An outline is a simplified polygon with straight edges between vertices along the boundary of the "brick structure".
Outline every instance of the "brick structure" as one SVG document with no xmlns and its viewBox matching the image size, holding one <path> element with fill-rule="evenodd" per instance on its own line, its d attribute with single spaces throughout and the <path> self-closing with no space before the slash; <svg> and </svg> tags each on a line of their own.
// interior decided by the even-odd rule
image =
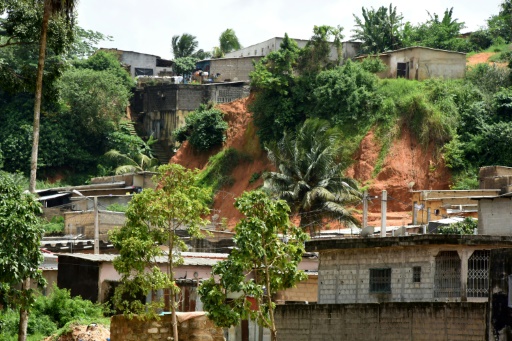
<svg viewBox="0 0 512 341">
<path fill-rule="evenodd" d="M 65 234 L 74 235 L 82 234 L 86 238 L 94 238 L 94 229 L 95 215 L 94 211 L 73 211 L 64 213 L 65 223 Z M 126 220 L 126 215 L 122 212 L 115 212 L 99 210 L 98 214 L 99 226 L 99 239 L 104 241 L 108 240 L 108 231 L 114 228 L 123 226 Z"/>
<path fill-rule="evenodd" d="M 110 341 L 117 341 L 157 340 L 172 340 L 172 328 L 171 315 L 162 316 L 159 320 L 152 320 L 146 321 L 137 319 L 136 317 L 132 319 L 128 319 L 122 315 L 116 315 L 111 318 L 111 323 L 110 330 L 111 334 Z M 178 333 L 180 341 L 224 341 L 223 329 L 214 325 L 212 321 L 208 319 L 204 313 L 194 317 L 187 319 L 180 313 L 178 313 Z"/>
<path fill-rule="evenodd" d="M 410 303 L 354 304 L 291 305 L 278 306 L 276 310 L 276 319 L 279 341 L 321 341 L 325 340 L 378 341 L 412 340 L 417 341 L 477 341 L 486 340 L 486 325 L 487 303 L 419 303 Z"/>
</svg>

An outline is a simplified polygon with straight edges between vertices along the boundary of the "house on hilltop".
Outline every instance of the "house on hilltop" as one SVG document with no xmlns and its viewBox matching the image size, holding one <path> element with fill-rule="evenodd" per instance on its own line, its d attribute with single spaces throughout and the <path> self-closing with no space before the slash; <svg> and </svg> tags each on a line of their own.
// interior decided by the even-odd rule
<svg viewBox="0 0 512 341">
<path fill-rule="evenodd" d="M 132 77 L 141 76 L 172 76 L 174 62 L 170 60 L 166 60 L 159 57 L 159 56 L 148 54 L 131 51 L 120 50 L 115 48 L 101 48 L 98 50 L 114 53 L 120 62 L 125 65 Z"/>
<path fill-rule="evenodd" d="M 466 54 L 461 52 L 450 51 L 418 46 L 414 46 L 391 51 L 387 51 L 377 55 L 388 68 L 377 75 L 381 78 L 403 78 L 413 80 L 422 80 L 434 78 L 455 79 L 459 79 L 465 77 L 466 61 Z M 362 60 L 371 56 L 366 55 L 355 58 L 357 60 Z"/>
</svg>

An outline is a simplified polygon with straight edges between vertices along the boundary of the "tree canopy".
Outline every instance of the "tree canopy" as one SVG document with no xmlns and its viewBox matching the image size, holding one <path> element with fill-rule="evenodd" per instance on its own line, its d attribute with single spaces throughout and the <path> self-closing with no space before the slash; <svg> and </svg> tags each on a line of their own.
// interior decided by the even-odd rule
<svg viewBox="0 0 512 341">
<path fill-rule="evenodd" d="M 116 288 L 114 301 L 117 308 L 126 314 L 134 314 L 154 316 L 157 307 L 162 307 L 164 302 L 153 302 L 147 305 L 137 300 L 139 293 L 145 295 L 154 290 L 170 290 L 170 306 L 174 328 L 174 340 L 178 340 L 176 318 L 175 296 L 178 292 L 174 275 L 174 267 L 182 262 L 180 253 L 187 249 L 183 241 L 175 232 L 179 229 L 186 229 L 191 237 L 202 237 L 199 228 L 208 222 L 200 217 L 209 212 L 206 202 L 210 196 L 209 191 L 196 186 L 197 176 L 197 171 L 188 170 L 177 164 L 160 166 L 154 180 L 158 184 L 156 189 L 145 189 L 139 194 L 133 196 L 126 213 L 127 221 L 121 229 L 115 230 L 110 234 L 111 241 L 119 251 L 119 255 L 114 262 L 115 269 L 121 276 L 120 285 Z M 158 257 L 166 257 L 166 270 L 162 271 L 158 266 Z M 168 251 L 163 251 L 160 246 L 166 246 Z"/>
<path fill-rule="evenodd" d="M 246 216 L 236 225 L 234 241 L 236 246 L 225 261 L 220 262 L 213 267 L 211 278 L 203 282 L 199 289 L 199 293 L 208 315 L 217 325 L 227 327 L 238 324 L 241 320 L 249 317 L 271 331 L 271 340 L 275 341 L 277 332 L 274 320 L 274 314 L 275 304 L 272 300 L 272 296 L 278 291 L 292 287 L 298 282 L 306 278 L 303 271 L 297 270 L 304 251 L 304 242 L 307 238 L 306 234 L 290 223 L 288 216 L 289 208 L 284 200 L 272 200 L 262 191 L 244 192 L 235 202 L 235 207 Z M 229 293 L 240 293 L 238 298 L 229 302 L 225 301 Z M 255 305 L 251 304 L 250 298 L 254 299 Z M 218 275 L 219 281 L 218 285 L 215 279 Z"/>
</svg>

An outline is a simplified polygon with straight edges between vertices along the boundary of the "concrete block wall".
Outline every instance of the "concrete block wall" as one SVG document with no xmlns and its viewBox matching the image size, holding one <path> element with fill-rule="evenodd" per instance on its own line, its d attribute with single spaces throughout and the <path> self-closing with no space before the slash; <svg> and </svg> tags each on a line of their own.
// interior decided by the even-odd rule
<svg viewBox="0 0 512 341">
<path fill-rule="evenodd" d="M 345 304 L 281 305 L 276 308 L 276 321 L 279 341 L 315 341 L 336 339 L 337 340 L 365 341 L 372 340 L 384 341 L 388 340 L 441 341 L 455 340 L 478 341 L 485 340 L 487 304 L 483 303 L 446 303 L 393 303 L 371 304 Z"/>
<path fill-rule="evenodd" d="M 434 258 L 439 250 L 435 248 L 387 248 L 383 249 L 369 249 L 365 250 L 351 249 L 321 253 L 319 267 L 318 290 L 318 303 L 323 304 L 348 303 L 376 303 L 384 301 L 402 302 L 407 301 L 429 301 L 433 300 L 434 264 Z M 369 281 L 371 268 L 391 268 L 391 294 L 373 294 L 369 292 L 370 285 Z M 413 266 L 421 266 L 421 283 L 413 283 Z"/>
<path fill-rule="evenodd" d="M 479 215 L 478 226 L 478 234 L 489 235 L 509 236 L 512 235 L 512 198 L 503 197 L 503 198 L 483 199 L 479 201 L 478 211 Z"/>
<path fill-rule="evenodd" d="M 110 341 L 117 341 L 155 340 L 172 340 L 172 328 L 171 315 L 162 316 L 159 320 L 152 320 L 146 321 L 135 318 L 129 319 L 121 315 L 116 315 L 111 318 L 110 334 L 111 333 Z M 178 332 L 179 340 L 186 341 L 188 340 L 193 341 L 201 340 L 216 341 L 224 341 L 223 329 L 214 325 L 205 315 L 197 317 L 191 318 L 178 324 Z"/>
</svg>

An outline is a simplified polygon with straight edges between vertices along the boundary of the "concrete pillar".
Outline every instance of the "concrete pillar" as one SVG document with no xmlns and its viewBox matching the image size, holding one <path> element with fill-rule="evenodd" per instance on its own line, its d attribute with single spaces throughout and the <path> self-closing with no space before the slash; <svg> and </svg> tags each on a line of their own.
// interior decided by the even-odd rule
<svg viewBox="0 0 512 341">
<path fill-rule="evenodd" d="M 426 221 L 427 225 L 429 221 L 430 223 L 431 217 L 431 211 L 430 207 L 428 208 L 427 209 L 427 223 Z"/>
<path fill-rule="evenodd" d="M 363 196 L 363 220 L 362 224 L 363 229 L 367 227 L 368 217 L 368 192 L 366 191 L 364 191 Z"/>
<path fill-rule="evenodd" d="M 99 254 L 99 217 L 98 204 L 97 197 L 94 197 L 94 214 L 95 218 L 94 225 L 94 254 Z"/>
<path fill-rule="evenodd" d="M 472 254 L 473 251 L 466 250 L 462 250 L 458 252 L 461 259 L 461 274 L 460 278 L 461 284 L 461 301 L 467 301 L 467 290 L 468 268 L 468 260 Z"/>
<path fill-rule="evenodd" d="M 417 202 L 415 202 L 417 201 L 413 202 L 413 213 L 412 211 L 413 217 L 413 222 L 412 220 L 413 225 L 417 225 L 417 215 L 418 213 L 416 208 Z"/>
<path fill-rule="evenodd" d="M 381 196 L 381 237 L 386 237 L 386 227 L 387 207 L 387 191 L 383 189 Z"/>
</svg>

